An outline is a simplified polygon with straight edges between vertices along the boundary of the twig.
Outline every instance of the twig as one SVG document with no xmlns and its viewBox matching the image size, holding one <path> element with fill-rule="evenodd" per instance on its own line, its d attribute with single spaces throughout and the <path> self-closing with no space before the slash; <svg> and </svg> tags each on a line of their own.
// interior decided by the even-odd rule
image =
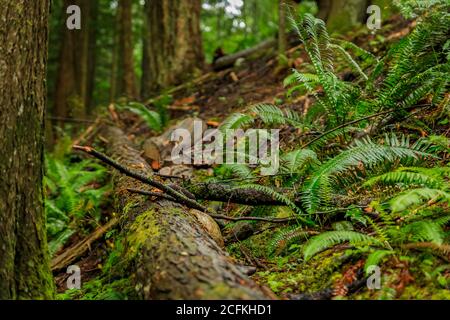
<svg viewBox="0 0 450 320">
<path fill-rule="evenodd" d="M 165 192 L 174 198 L 179 202 L 187 206 L 205 212 L 210 211 L 205 207 L 200 204 L 195 200 L 191 199 L 177 191 L 161 183 L 132 170 L 127 168 L 105 155 L 97 151 L 93 147 L 79 146 L 74 145 L 72 149 L 82 151 L 98 159 L 116 169 L 123 174 L 133 178 L 158 189 Z"/>
</svg>

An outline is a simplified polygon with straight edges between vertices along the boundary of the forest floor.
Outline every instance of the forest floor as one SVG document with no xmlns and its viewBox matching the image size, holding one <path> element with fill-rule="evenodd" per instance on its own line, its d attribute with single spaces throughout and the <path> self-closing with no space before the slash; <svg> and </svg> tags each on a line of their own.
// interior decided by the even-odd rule
<svg viewBox="0 0 450 320">
<path fill-rule="evenodd" d="M 408 258 L 391 259 L 383 267 L 385 285 L 382 290 L 367 290 L 365 281 L 355 281 L 361 278 L 361 267 L 365 262 L 349 251 L 346 255 L 345 244 L 323 252 L 307 262 L 302 261 L 296 253 L 295 245 L 283 250 L 279 255 L 271 256 L 267 254 L 267 248 L 279 226 L 265 223 L 252 223 L 253 230 L 246 236 L 235 236 L 235 232 L 247 227 L 248 223 L 227 223 L 223 233 L 229 253 L 237 263 L 256 268 L 251 277 L 258 283 L 267 286 L 282 299 L 303 299 L 307 298 L 328 299 L 335 297 L 357 299 L 388 298 L 416 299 L 439 298 L 450 298 L 448 290 L 432 283 L 427 275 L 427 264 L 432 265 L 431 258 L 422 260 L 420 266 Z M 299 69 L 308 58 L 299 45 L 288 49 L 284 63 L 279 64 L 275 48 L 258 54 L 258 57 L 248 58 L 238 66 L 217 72 L 210 71 L 191 83 L 172 90 L 173 101 L 169 106 L 171 124 L 190 117 L 200 118 L 212 128 L 216 127 L 227 117 L 234 112 L 245 112 L 252 104 L 267 103 L 302 113 L 313 103 L 313 96 L 297 95 L 287 98 L 283 81 L 291 72 L 291 68 Z M 98 280 L 110 254 L 114 251 L 114 227 L 104 235 L 89 244 L 89 250 L 74 261 L 83 270 L 82 281 L 88 285 L 83 288 L 83 294 L 67 294 L 60 297 L 92 299 L 107 298 L 133 298 L 131 291 L 123 292 L 123 283 L 111 279 L 106 290 L 104 280 Z M 375 35 L 362 30 L 347 34 L 345 38 L 376 54 L 383 52 L 391 45 L 410 33 L 415 21 L 406 21 L 399 17 L 394 17 Z M 154 135 L 139 118 L 130 113 L 120 113 L 119 117 L 129 136 L 138 146 Z M 229 216 L 235 216 L 247 210 L 246 206 L 231 204 L 226 204 L 221 207 L 222 212 Z M 195 167 L 190 179 L 201 181 L 202 177 L 214 175 L 211 169 Z M 65 292 L 67 275 L 63 270 L 54 272 L 60 294 Z M 295 130 L 281 130 L 281 141 L 285 144 L 292 143 L 295 138 Z M 77 244 L 83 237 L 75 234 L 60 253 Z M 102 222 L 114 216 L 110 207 L 104 207 Z M 348 71 L 342 70 L 341 77 L 351 77 Z M 443 277 L 450 276 L 448 272 Z"/>
</svg>

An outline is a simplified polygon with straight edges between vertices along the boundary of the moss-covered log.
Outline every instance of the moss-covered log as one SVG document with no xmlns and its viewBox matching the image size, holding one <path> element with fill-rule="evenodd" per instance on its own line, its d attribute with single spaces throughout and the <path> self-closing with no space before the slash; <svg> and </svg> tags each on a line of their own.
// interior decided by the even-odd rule
<svg viewBox="0 0 450 320">
<path fill-rule="evenodd" d="M 189 211 L 184 207 L 166 200 L 155 202 L 146 201 L 144 196 L 126 193 L 127 188 L 143 188 L 142 184 L 128 177 L 116 175 L 114 179 L 116 193 L 118 197 L 118 207 L 123 213 L 122 217 L 124 249 L 122 256 L 133 265 L 135 286 L 142 298 L 147 299 L 269 299 L 259 286 L 249 279 L 235 266 L 230 258 L 208 234 Z M 105 131 L 105 135 L 110 143 L 108 147 L 108 153 L 119 162 L 144 174 L 151 174 L 151 169 L 119 128 L 108 127 Z"/>
</svg>

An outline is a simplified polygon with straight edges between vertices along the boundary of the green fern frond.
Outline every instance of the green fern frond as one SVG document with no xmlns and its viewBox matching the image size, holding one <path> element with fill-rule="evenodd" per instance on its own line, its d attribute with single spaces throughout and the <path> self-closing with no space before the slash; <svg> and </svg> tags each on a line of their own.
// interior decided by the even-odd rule
<svg viewBox="0 0 450 320">
<path fill-rule="evenodd" d="M 255 178 L 255 176 L 253 172 L 247 165 L 243 164 L 223 164 L 222 167 L 224 170 L 230 173 L 229 175 L 227 173 L 227 176 L 233 176 L 231 177 L 242 179 L 247 179 L 252 180 L 250 179 Z"/>
<path fill-rule="evenodd" d="M 347 134 L 352 133 L 359 130 L 360 129 L 353 127 L 349 126 L 341 129 L 330 132 L 326 134 L 324 134 L 318 139 L 309 144 L 308 147 L 313 150 L 317 152 L 318 151 L 325 147 L 330 141 L 334 140 L 339 137 L 343 136 Z"/>
<path fill-rule="evenodd" d="M 419 143 L 409 144 L 409 140 L 406 138 L 399 139 L 391 137 L 387 144 L 381 145 L 373 143 L 370 139 L 366 139 L 356 142 L 355 146 L 345 151 L 321 165 L 317 171 L 306 181 L 302 191 L 302 200 L 308 211 L 309 212 L 315 212 L 322 204 L 327 204 L 332 196 L 332 178 L 338 174 L 343 173 L 351 169 L 361 165 L 369 169 L 377 164 L 387 161 L 392 162 L 399 159 L 417 158 L 420 156 L 429 156 L 429 154 L 422 151 L 424 147 Z M 341 175 L 340 178 L 346 178 Z"/>
<path fill-rule="evenodd" d="M 438 244 L 443 244 L 444 237 L 444 233 L 441 227 L 437 223 L 430 221 L 424 220 L 426 221 L 419 221 L 411 223 L 405 226 L 401 229 L 401 233 L 409 240 L 415 242 L 430 242 Z"/>
<path fill-rule="evenodd" d="M 163 121 L 159 113 L 155 111 L 150 110 L 144 105 L 139 103 L 133 102 L 125 106 L 124 109 L 128 110 L 138 115 L 145 121 L 149 128 L 154 130 L 158 132 L 161 132 L 163 128 Z"/>
<path fill-rule="evenodd" d="M 408 190 L 395 197 L 389 201 L 389 205 L 393 213 L 397 213 L 402 212 L 414 206 L 421 205 L 425 202 L 434 203 L 440 201 L 450 202 L 450 193 L 444 191 L 439 189 L 425 188 L 418 188 L 416 189 Z"/>
<path fill-rule="evenodd" d="M 277 255 L 292 243 L 298 240 L 307 240 L 309 237 L 309 232 L 305 231 L 302 227 L 295 226 L 293 227 L 284 228 L 276 233 L 270 242 L 268 246 L 268 251 L 269 255 Z"/>
<path fill-rule="evenodd" d="M 280 160 L 281 164 L 281 169 L 282 173 L 294 174 L 295 173 L 301 173 L 313 166 L 320 164 L 319 159 L 318 161 L 317 155 L 314 151 L 307 149 L 300 149 L 291 152 L 282 156 Z"/>
<path fill-rule="evenodd" d="M 366 245 L 382 246 L 379 240 L 375 238 L 358 232 L 352 231 L 328 231 L 314 237 L 309 240 L 304 246 L 303 253 L 305 261 L 309 260 L 313 256 L 322 251 L 330 248 L 334 246 L 345 242 L 349 242 L 353 246 L 368 246 Z"/>
<path fill-rule="evenodd" d="M 254 190 L 265 193 L 266 194 L 281 202 L 290 208 L 296 213 L 300 215 L 304 214 L 303 213 L 299 207 L 290 199 L 286 196 L 273 190 L 272 188 L 261 185 L 251 184 L 246 184 L 239 186 L 235 187 L 235 189 L 247 189 Z M 301 220 L 305 222 L 306 220 L 299 218 L 299 220 Z"/>
<path fill-rule="evenodd" d="M 234 129 L 238 129 L 253 123 L 254 122 L 254 118 L 249 115 L 241 113 L 234 113 L 224 121 L 219 128 L 222 133 L 225 133 L 227 129 L 228 130 Z"/>
<path fill-rule="evenodd" d="M 395 254 L 395 251 L 391 250 L 377 250 L 373 252 L 367 257 L 364 268 L 364 270 L 367 276 L 368 268 L 371 266 L 378 266 L 380 262 L 381 262 L 383 258 L 389 255 Z"/>
<path fill-rule="evenodd" d="M 403 171 L 394 171 L 396 172 L 391 172 L 378 176 L 372 178 L 367 181 L 362 185 L 365 187 L 370 187 L 379 184 L 387 185 L 391 185 L 400 184 L 409 186 L 410 185 L 421 185 L 426 186 L 432 188 L 436 187 L 438 188 L 442 186 L 443 181 L 422 173 Z"/>
<path fill-rule="evenodd" d="M 257 116 L 267 125 L 283 125 L 287 124 L 291 125 L 295 127 L 302 126 L 302 123 L 298 114 L 291 110 L 287 110 L 283 111 L 278 107 L 273 105 L 265 104 L 258 104 L 251 108 L 251 112 Z"/>
<path fill-rule="evenodd" d="M 333 44 L 332 43 L 331 48 L 335 49 L 344 59 L 350 66 L 353 70 L 360 74 L 366 82 L 369 78 L 364 72 L 359 65 L 345 49 L 338 45 Z"/>
</svg>

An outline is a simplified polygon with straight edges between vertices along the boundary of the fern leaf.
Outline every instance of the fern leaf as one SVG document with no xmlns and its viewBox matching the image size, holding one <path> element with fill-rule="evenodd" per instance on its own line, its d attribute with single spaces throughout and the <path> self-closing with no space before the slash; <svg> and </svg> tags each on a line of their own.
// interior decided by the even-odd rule
<svg viewBox="0 0 450 320">
<path fill-rule="evenodd" d="M 368 268 L 372 266 L 378 266 L 380 262 L 381 262 L 383 258 L 389 255 L 395 254 L 395 251 L 389 250 L 376 250 L 370 254 L 366 260 L 364 268 L 364 270 L 367 276 L 368 274 Z"/>
<path fill-rule="evenodd" d="M 320 163 L 315 152 L 311 150 L 307 149 L 299 149 L 301 150 L 296 150 L 289 153 L 281 157 L 281 161 L 282 165 L 281 168 L 283 173 L 290 173 L 288 174 L 300 173 L 309 167 L 316 165 Z"/>
<path fill-rule="evenodd" d="M 220 127 L 220 131 L 222 132 L 226 132 L 226 130 L 236 129 L 241 128 L 254 122 L 254 118 L 248 115 L 240 113 L 234 113 L 224 121 Z"/>
<path fill-rule="evenodd" d="M 354 246 L 359 246 L 372 245 L 379 246 L 382 244 L 375 238 L 358 232 L 350 231 L 328 231 L 314 237 L 309 240 L 305 245 L 303 251 L 305 261 L 309 260 L 312 257 L 318 253 L 324 250 L 345 242 L 350 242 Z"/>
<path fill-rule="evenodd" d="M 150 110 L 145 106 L 139 103 L 131 102 L 133 103 L 130 103 L 126 106 L 124 108 L 138 115 L 145 121 L 149 128 L 154 130 L 158 132 L 162 132 L 162 125 L 163 127 L 161 116 L 157 112 Z"/>
<path fill-rule="evenodd" d="M 406 210 L 414 206 L 420 205 L 427 201 L 430 203 L 434 203 L 439 201 L 443 201 L 450 202 L 450 194 L 444 191 L 439 189 L 423 188 L 418 188 L 416 189 L 408 190 L 395 197 L 389 201 L 389 205 L 393 213 L 398 213 Z"/>
</svg>

